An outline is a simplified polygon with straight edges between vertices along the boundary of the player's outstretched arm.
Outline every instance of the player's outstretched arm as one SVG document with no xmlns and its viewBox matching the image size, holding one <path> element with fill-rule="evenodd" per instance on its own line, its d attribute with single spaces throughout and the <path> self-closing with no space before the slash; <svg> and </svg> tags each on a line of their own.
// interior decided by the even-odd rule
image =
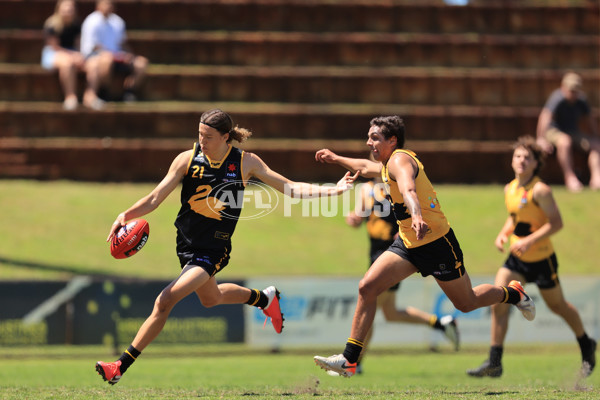
<svg viewBox="0 0 600 400">
<path fill-rule="evenodd" d="M 128 220 L 141 217 L 151 212 L 159 206 L 166 198 L 179 184 L 187 171 L 187 166 L 193 150 L 189 150 L 179 154 L 172 163 L 166 175 L 162 180 L 150 193 L 139 200 L 128 209 L 118 215 L 116 219 L 112 225 L 107 238 L 107 242 L 111 240 L 115 233 L 120 227 L 125 225 Z"/>
<path fill-rule="evenodd" d="M 350 189 L 358 176 L 358 172 L 352 175 L 348 171 L 337 183 L 335 187 L 331 186 L 314 185 L 308 183 L 292 181 L 269 168 L 267 164 L 255 154 L 246 152 L 244 158 L 244 181 L 253 177 L 272 187 L 280 192 L 295 198 L 308 197 L 318 197 L 338 195 Z"/>
<path fill-rule="evenodd" d="M 316 152 L 315 157 L 316 161 L 324 163 L 330 163 L 337 164 L 353 172 L 358 172 L 362 177 L 374 178 L 380 175 L 382 167 L 381 163 L 371 161 L 367 159 L 360 159 L 340 156 L 328 149 L 321 149 Z"/>
<path fill-rule="evenodd" d="M 495 246 L 500 252 L 504 252 L 504 246 L 508 241 L 510 236 L 514 230 L 514 226 L 513 217 L 509 215 L 506 220 L 503 226 L 497 236 L 495 240 Z M 509 187 L 508 183 L 504 188 L 504 193 L 506 193 Z"/>
<path fill-rule="evenodd" d="M 411 217 L 411 227 L 415 233 L 418 241 L 423 239 L 429 227 L 423 218 L 416 189 L 416 177 L 418 170 L 417 165 L 413 159 L 406 154 L 400 153 L 392 156 L 388 162 L 388 171 L 391 179 L 395 180 L 399 190 L 403 197 L 405 205 Z"/>
</svg>

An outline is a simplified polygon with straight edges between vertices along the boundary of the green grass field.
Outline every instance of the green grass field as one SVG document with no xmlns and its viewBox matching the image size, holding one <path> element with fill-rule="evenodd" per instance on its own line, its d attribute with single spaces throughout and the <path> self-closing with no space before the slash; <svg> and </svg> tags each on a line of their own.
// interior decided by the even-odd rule
<svg viewBox="0 0 600 400">
<path fill-rule="evenodd" d="M 338 398 L 361 399 L 495 399 L 499 400 L 578 399 L 599 399 L 600 377 L 598 373 L 586 379 L 579 379 L 576 372 L 578 367 L 577 350 L 574 345 L 512 347 L 506 350 L 504 360 L 505 373 L 498 379 L 481 379 L 468 377 L 464 371 L 477 365 L 485 358 L 485 349 L 481 347 L 467 347 L 456 353 L 445 347 L 435 352 L 420 347 L 373 348 L 364 362 L 365 373 L 351 378 L 331 377 L 313 364 L 313 354 L 329 354 L 337 349 L 292 350 L 277 353 L 235 345 L 184 348 L 180 346 L 153 346 L 146 351 L 115 386 L 107 385 L 94 370 L 95 360 L 113 358 L 108 349 L 98 347 L 71 347 L 19 348 L 3 349 L 0 365 L 0 398 L 5 399 L 210 399 L 331 399 Z"/>
<path fill-rule="evenodd" d="M 112 260 L 105 238 L 116 215 L 152 189 L 154 185 L 142 184 L 101 184 L 68 182 L 0 181 L 0 279 L 48 279 L 67 278 L 74 274 L 101 274 L 147 278 L 172 279 L 178 272 L 178 262 L 174 252 L 175 238 L 174 219 L 179 207 L 178 193 L 174 193 L 154 212 L 147 216 L 151 229 L 149 242 L 139 254 L 127 260 Z M 302 205 L 291 206 L 292 217 L 285 217 L 281 200 L 275 211 L 262 218 L 240 221 L 233 239 L 232 259 L 228 267 L 218 275 L 222 279 L 275 275 L 298 275 L 362 276 L 367 265 L 367 237 L 365 228 L 353 229 L 346 225 L 341 212 L 334 217 L 301 217 Z M 442 206 L 461 243 L 467 268 L 471 275 L 494 274 L 506 256 L 495 249 L 493 242 L 506 217 L 503 202 L 503 194 L 501 185 L 478 186 L 436 185 Z M 600 246 L 600 214 L 596 211 L 600 200 L 600 192 L 585 191 L 576 195 L 568 193 L 561 187 L 556 187 L 555 193 L 566 227 L 553 238 L 559 259 L 561 274 L 576 275 L 597 274 L 597 250 Z M 252 203 L 247 203 L 242 215 L 252 215 Z"/>
<path fill-rule="evenodd" d="M 198 346 L 191 347 L 151 345 L 118 385 L 109 387 L 94 371 L 94 361 L 115 359 L 110 348 L 96 346 L 0 347 L 0 399 L 281 399 L 338 398 L 361 399 L 528 399 L 600 399 L 600 372 L 584 380 L 578 378 L 579 352 L 574 342 L 567 344 L 509 346 L 505 351 L 503 377 L 499 379 L 477 379 L 466 376 L 464 370 L 479 365 L 487 355 L 487 347 L 466 344 L 457 354 L 444 347 L 437 351 L 400 344 L 393 348 L 378 348 L 375 342 L 365 362 L 366 374 L 348 379 L 330 377 L 312 363 L 313 354 L 330 355 L 342 348 L 286 350 L 280 353 L 240 345 Z M 151 227 L 149 243 L 137 256 L 124 260 L 112 260 L 105 238 L 116 215 L 153 188 L 151 184 L 98 184 L 66 182 L 0 181 L 0 279 L 64 279 L 80 273 L 170 279 L 179 272 L 174 250 L 174 218 L 178 209 L 178 194 L 174 192 L 160 208 L 147 217 Z M 367 241 L 365 228 L 354 230 L 346 226 L 342 216 L 304 218 L 297 207 L 292 217 L 285 217 L 281 208 L 263 218 L 239 222 L 234 240 L 231 264 L 219 275 L 220 280 L 260 276 L 362 276 L 367 265 Z M 480 186 L 437 185 L 437 191 L 443 208 L 460 240 L 470 275 L 494 274 L 505 256 L 494 249 L 493 241 L 506 217 L 500 185 Z M 600 194 L 588 191 L 573 196 L 560 187 L 555 192 L 566 226 L 554 239 L 563 275 L 597 275 L 597 250 L 600 246 L 600 216 L 597 212 Z M 251 203 L 243 213 L 253 213 Z"/>
</svg>

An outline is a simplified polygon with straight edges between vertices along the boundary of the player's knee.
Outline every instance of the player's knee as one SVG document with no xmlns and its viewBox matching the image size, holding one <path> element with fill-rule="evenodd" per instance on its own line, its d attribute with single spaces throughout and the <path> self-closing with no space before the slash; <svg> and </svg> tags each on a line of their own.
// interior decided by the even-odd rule
<svg viewBox="0 0 600 400">
<path fill-rule="evenodd" d="M 456 309 L 464 313 L 466 313 L 474 310 L 478 308 L 476 303 L 467 299 L 459 299 L 461 300 L 456 300 L 452 301 L 453 304 Z"/>
<path fill-rule="evenodd" d="M 212 299 L 206 300 L 208 299 L 200 300 L 203 307 L 207 308 L 211 308 L 218 305 L 219 303 L 219 302 Z"/>
<path fill-rule="evenodd" d="M 219 305 L 221 302 L 221 297 L 216 297 L 213 296 L 205 298 L 200 298 L 201 304 L 206 308 L 210 308 Z"/>
<path fill-rule="evenodd" d="M 172 295 L 171 295 L 169 291 L 165 290 L 158 294 L 160 295 L 156 298 L 154 308 L 155 312 L 162 313 L 168 312 L 175 306 L 176 302 Z"/>
<path fill-rule="evenodd" d="M 367 279 L 362 279 L 359 284 L 359 296 L 363 297 L 365 299 L 369 300 L 376 299 L 379 293 L 378 293 L 376 288 L 372 281 L 366 280 Z"/>
</svg>

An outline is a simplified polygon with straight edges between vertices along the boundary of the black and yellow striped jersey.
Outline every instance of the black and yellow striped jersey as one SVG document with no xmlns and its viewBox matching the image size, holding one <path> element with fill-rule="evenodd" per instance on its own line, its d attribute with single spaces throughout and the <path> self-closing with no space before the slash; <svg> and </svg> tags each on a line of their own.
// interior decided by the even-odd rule
<svg viewBox="0 0 600 400">
<path fill-rule="evenodd" d="M 524 186 L 520 186 L 517 178 L 509 183 L 505 192 L 505 202 L 507 210 L 512 218 L 513 222 L 513 232 L 510 237 L 511 244 L 523 237 L 528 235 L 535 231 L 548 222 L 548 218 L 542 209 L 536 203 L 533 197 L 533 189 L 534 185 L 542 180 L 536 176 Z M 554 253 L 553 246 L 549 238 L 544 238 L 535 243 L 523 254 L 517 257 L 525 262 L 533 262 L 545 259 Z"/>
<path fill-rule="evenodd" d="M 366 224 L 367 231 L 369 235 L 371 252 L 385 250 L 393 243 L 394 237 L 398 232 L 398 226 L 390 201 L 386 198 L 386 194 L 381 184 L 375 185 L 373 181 L 365 183 L 369 186 L 368 193 L 368 197 L 363 199 L 365 210 L 369 212 Z"/>
<path fill-rule="evenodd" d="M 245 186 L 242 176 L 244 151 L 231 146 L 222 160 L 214 161 L 201 152 L 199 144 L 195 143 L 193 152 L 188 165 L 187 172 L 182 181 L 181 198 L 181 206 L 175 222 L 178 232 L 191 247 L 197 249 L 209 249 L 222 248 L 229 245 L 243 206 L 243 198 Z"/>
<path fill-rule="evenodd" d="M 412 248 L 421 246 L 434 241 L 448 233 L 450 229 L 450 225 L 441 209 L 437 196 L 430 181 L 425 173 L 423 165 L 414 152 L 403 149 L 398 149 L 393 152 L 392 157 L 398 153 L 404 153 L 413 158 L 418 167 L 418 172 L 415 180 L 417 195 L 423 219 L 427 224 L 429 228 L 424 238 L 417 241 L 415 233 L 411 227 L 412 221 L 411 216 L 404 202 L 404 200 L 395 181 L 389 176 L 387 163 L 383 168 L 381 172 L 383 181 L 393 206 L 395 216 L 400 228 L 399 234 L 407 248 Z"/>
</svg>

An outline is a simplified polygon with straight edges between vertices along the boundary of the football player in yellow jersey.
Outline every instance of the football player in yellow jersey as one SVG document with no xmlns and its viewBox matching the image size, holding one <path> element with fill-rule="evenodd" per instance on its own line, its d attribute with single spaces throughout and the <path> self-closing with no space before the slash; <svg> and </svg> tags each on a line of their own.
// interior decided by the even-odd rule
<svg viewBox="0 0 600 400">
<path fill-rule="evenodd" d="M 557 274 L 558 265 L 556 256 L 549 237 L 560 230 L 563 226 L 561 215 L 549 186 L 540 180 L 538 175 L 543 163 L 543 152 L 532 136 L 525 136 L 518 139 L 514 147 L 512 162 L 515 179 L 505 186 L 505 202 L 509 215 L 495 241 L 496 247 L 503 252 L 505 244 L 509 244 L 509 254 L 503 266 L 497 273 L 495 281 L 496 285 L 503 285 L 513 280 L 535 283 L 549 309 L 562 318 L 572 330 L 580 346 L 582 357 L 581 375 L 587 376 L 593 371 L 595 364 L 596 341 L 588 337 L 577 309 L 570 303 L 565 300 Z M 507 305 L 495 303 L 492 307 L 491 344 L 489 358 L 478 368 L 467 370 L 468 375 L 478 377 L 488 376 L 493 377 L 500 377 L 503 371 L 502 364 L 503 343 L 508 329 L 509 311 Z"/>
<path fill-rule="evenodd" d="M 376 162 L 365 159 L 342 157 L 327 149 L 320 150 L 315 154 L 318 161 L 338 164 L 352 171 L 358 171 L 362 176 L 374 178 L 380 175 L 387 188 L 399 228 L 399 237 L 373 264 L 360 282 L 358 298 L 350 335 L 343 353 L 329 357 L 314 356 L 315 364 L 328 371 L 332 371 L 346 377 L 353 375 L 368 332 L 372 325 L 376 310 L 378 296 L 391 286 L 418 272 L 423 276 L 433 275 L 440 287 L 458 310 L 465 312 L 499 303 L 515 304 L 529 321 L 535 317 L 535 305 L 516 279 L 505 286 L 484 284 L 473 287 L 464 265 L 460 246 L 442 211 L 436 194 L 425 172 L 423 165 L 413 151 L 403 149 L 405 128 L 403 120 L 399 116 L 374 117 L 370 122 L 367 144 Z"/>
<path fill-rule="evenodd" d="M 387 199 L 381 179 L 375 179 L 360 186 L 360 196 L 357 200 L 354 210 L 347 215 L 346 221 L 349 226 L 357 228 L 365 221 L 370 244 L 369 249 L 370 261 L 369 266 L 373 264 L 378 257 L 389 248 L 398 237 L 398 226 L 390 203 Z M 398 282 L 387 290 L 379 295 L 377 301 L 378 308 L 383 312 L 384 318 L 388 322 L 423 324 L 441 332 L 451 341 L 455 350 L 459 350 L 460 344 L 459 332 L 455 318 L 451 315 L 437 316 L 411 306 L 403 308 L 396 308 L 396 294 L 399 289 L 400 283 Z M 364 341 L 364 346 L 357 365 L 357 373 L 362 373 L 362 362 L 374 330 L 371 329 Z"/>
<path fill-rule="evenodd" d="M 214 276 L 228 264 L 232 237 L 243 204 L 233 205 L 219 197 L 222 188 L 226 186 L 235 199 L 242 193 L 250 178 L 254 178 L 291 197 L 329 196 L 338 195 L 350 188 L 358 174 L 352 176 L 348 172 L 334 187 L 330 187 L 292 181 L 269 168 L 258 156 L 232 146 L 232 140 L 242 143 L 251 135 L 250 131 L 233 124 L 232 118 L 222 110 L 214 109 L 201 114 L 198 129 L 198 141 L 191 150 L 184 151 L 175 157 L 165 177 L 150 193 L 139 200 L 125 211 L 119 214 L 110 229 L 107 241 L 111 240 L 117 230 L 129 220 L 143 216 L 153 211 L 181 184 L 181 207 L 175 223 L 177 230 L 177 251 L 182 271 L 157 297 L 151 314 L 141 326 L 128 349 L 114 362 L 96 362 L 96 370 L 108 384 L 115 384 L 141 353 L 161 332 L 173 307 L 183 298 L 195 292 L 204 307 L 211 307 L 222 304 L 246 304 L 261 308 L 266 316 L 270 318 L 277 333 L 282 333 L 283 319 L 279 304 L 279 292 L 273 285 L 263 290 L 252 289 L 231 283 L 218 284 Z"/>
</svg>

